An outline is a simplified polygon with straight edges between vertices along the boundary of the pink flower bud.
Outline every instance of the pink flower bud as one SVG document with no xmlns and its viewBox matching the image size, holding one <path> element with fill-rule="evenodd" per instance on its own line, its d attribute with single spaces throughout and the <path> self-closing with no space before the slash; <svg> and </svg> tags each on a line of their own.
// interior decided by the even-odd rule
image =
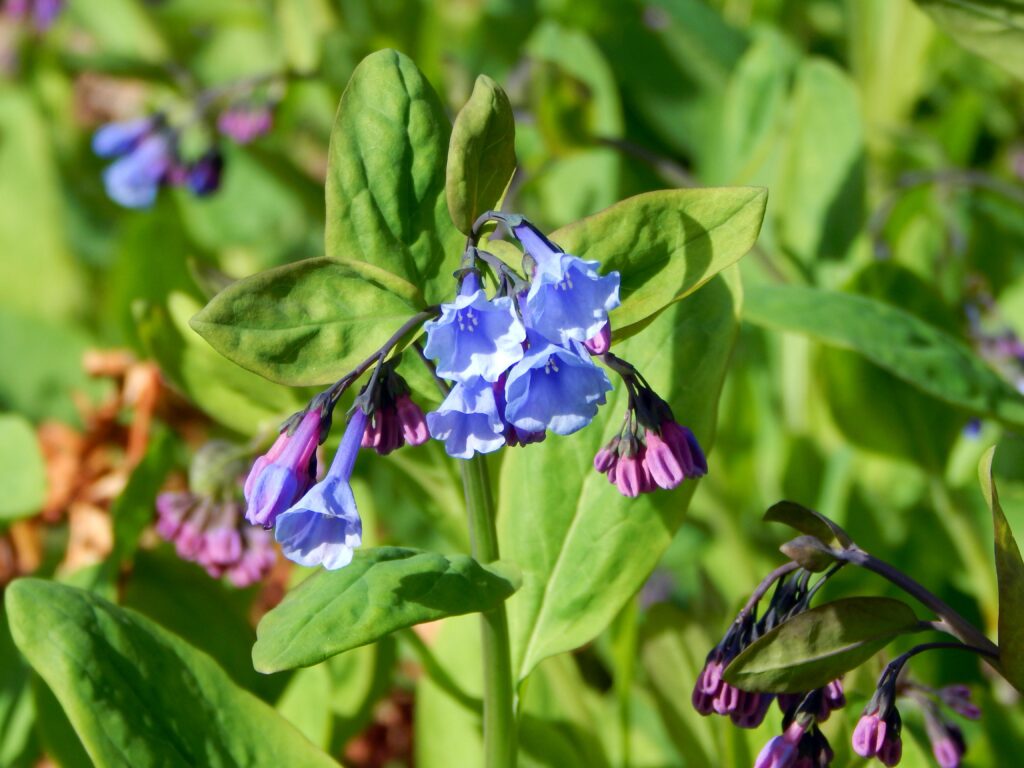
<svg viewBox="0 0 1024 768">
<path fill-rule="evenodd" d="M 598 332 L 583 344 L 593 355 L 602 355 L 610 349 L 611 341 L 611 335 L 610 322 L 606 322 Z"/>
<path fill-rule="evenodd" d="M 426 422 L 424 413 L 420 406 L 413 401 L 409 395 L 405 394 L 397 398 L 395 405 L 397 416 L 402 428 L 402 435 L 406 443 L 413 446 L 421 445 L 429 439 L 429 432 Z"/>
</svg>

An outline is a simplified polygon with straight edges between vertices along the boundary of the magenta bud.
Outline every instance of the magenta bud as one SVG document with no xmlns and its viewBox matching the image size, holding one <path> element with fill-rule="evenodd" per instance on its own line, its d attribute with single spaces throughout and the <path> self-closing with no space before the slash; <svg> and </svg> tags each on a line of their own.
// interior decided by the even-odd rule
<svg viewBox="0 0 1024 768">
<path fill-rule="evenodd" d="M 880 718 L 877 712 L 867 715 L 863 715 L 858 722 L 852 737 L 852 745 L 855 752 L 862 757 L 869 758 L 877 755 L 884 745 L 887 729 L 885 721 Z"/>
<path fill-rule="evenodd" d="M 795 744 L 790 742 L 783 736 L 774 736 L 765 746 L 759 754 L 753 768 L 792 768 L 797 758 L 797 749 Z"/>
<path fill-rule="evenodd" d="M 592 337 L 583 344 L 592 355 L 600 355 L 605 353 L 610 349 L 611 343 L 611 335 L 610 322 L 605 322 L 601 329 Z"/>
<path fill-rule="evenodd" d="M 421 445 L 429 439 L 429 432 L 423 410 L 407 394 L 399 396 L 395 403 L 396 412 L 402 428 L 402 434 L 406 443 L 413 446 Z"/>
</svg>

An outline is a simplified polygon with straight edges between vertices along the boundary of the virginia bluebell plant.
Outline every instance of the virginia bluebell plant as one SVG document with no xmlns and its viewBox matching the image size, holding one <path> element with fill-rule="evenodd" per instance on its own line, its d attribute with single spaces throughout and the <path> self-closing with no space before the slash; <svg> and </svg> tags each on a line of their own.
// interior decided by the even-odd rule
<svg viewBox="0 0 1024 768">
<path fill-rule="evenodd" d="M 757 727 L 763 720 L 773 699 L 783 714 L 782 731 L 765 745 L 755 761 L 754 768 L 823 768 L 830 765 L 835 755 L 818 725 L 846 703 L 841 679 L 804 694 L 742 691 L 726 681 L 728 666 L 757 641 L 775 642 L 779 635 L 769 638 L 766 634 L 809 609 L 812 598 L 844 565 L 853 564 L 880 574 L 935 611 L 942 621 L 911 623 L 908 629 L 938 628 L 953 634 L 960 641 L 923 643 L 890 661 L 880 676 L 875 693 L 865 707 L 852 735 L 853 752 L 865 758 L 875 758 L 887 767 L 899 764 L 902 756 L 902 720 L 896 699 L 913 700 L 922 712 L 936 760 L 942 768 L 957 768 L 967 748 L 961 730 L 944 711 L 975 719 L 981 716 L 966 686 L 956 685 L 936 690 L 907 679 L 903 670 L 910 659 L 926 651 L 951 649 L 971 652 L 995 660 L 998 650 L 979 632 L 940 600 L 897 570 L 860 549 L 839 528 L 816 513 L 809 513 L 829 527 L 841 544 L 836 548 L 806 534 L 781 548 L 795 559 L 773 571 L 760 583 L 719 644 L 712 649 L 694 687 L 692 702 L 698 713 L 728 715 L 738 727 Z M 759 601 L 775 585 L 769 607 L 759 619 L 756 614 Z M 787 516 L 773 518 L 790 522 L 796 505 L 782 501 Z M 814 572 L 823 572 L 813 584 Z"/>
<path fill-rule="evenodd" d="M 189 119 L 173 124 L 168 114 L 161 112 L 149 116 L 109 123 L 100 127 L 93 136 L 93 150 L 99 157 L 114 159 L 102 174 L 107 193 L 116 203 L 131 208 L 148 208 L 155 202 L 159 188 L 167 186 L 184 187 L 200 198 L 213 193 L 219 188 L 224 165 L 224 155 L 216 137 L 208 139 L 204 150 L 195 156 L 187 157 L 182 152 L 181 133 L 195 121 L 206 122 L 208 110 L 216 103 L 227 102 L 217 119 L 217 129 L 220 134 L 239 144 L 247 144 L 269 131 L 272 124 L 272 101 L 256 99 L 251 93 L 257 81 L 244 81 L 236 84 L 202 93 L 192 102 Z M 239 90 L 250 94 L 238 100 L 234 95 Z"/>
<path fill-rule="evenodd" d="M 677 424 L 669 407 L 630 364 L 611 354 L 610 311 L 619 304 L 619 274 L 601 275 L 598 263 L 566 254 L 523 217 L 490 212 L 479 219 L 464 253 L 453 301 L 421 312 L 399 329 L 383 347 L 287 421 L 272 448 L 256 461 L 245 484 L 246 518 L 253 524 L 273 529 L 286 557 L 305 565 L 336 569 L 348 564 L 361 541 L 361 524 L 349 483 L 359 446 L 385 455 L 407 443 L 415 447 L 431 437 L 444 443 L 448 455 L 460 459 L 542 441 L 548 433 L 567 436 L 589 425 L 612 386 L 601 362 L 621 377 L 630 392 L 626 418 L 621 434 L 597 456 L 596 463 L 626 496 L 675 486 L 685 478 L 702 476 L 707 468 L 702 450 L 690 430 Z M 401 357 L 393 353 L 399 342 L 421 325 L 427 341 L 418 349 L 446 396 L 436 411 L 424 415 L 396 369 Z M 372 367 L 373 372 L 354 403 L 340 447 L 325 477 L 316 483 L 316 446 L 326 439 L 335 405 L 343 393 Z M 491 220 L 505 225 L 523 246 L 525 277 L 477 245 L 480 228 Z M 490 296 L 485 286 L 488 274 L 496 287 Z"/>
</svg>

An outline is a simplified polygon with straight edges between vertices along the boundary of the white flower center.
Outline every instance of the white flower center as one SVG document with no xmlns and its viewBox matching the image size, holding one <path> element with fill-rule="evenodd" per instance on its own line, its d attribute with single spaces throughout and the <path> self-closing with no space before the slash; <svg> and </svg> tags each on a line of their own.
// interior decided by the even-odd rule
<svg viewBox="0 0 1024 768">
<path fill-rule="evenodd" d="M 555 373 L 559 372 L 559 367 L 558 367 L 556 358 L 553 356 L 549 356 L 549 357 L 545 364 L 544 369 L 546 374 Z"/>
<path fill-rule="evenodd" d="M 479 318 L 472 308 L 468 308 L 463 310 L 459 310 L 456 314 L 456 318 L 460 331 L 467 331 L 472 333 L 479 324 Z"/>
</svg>

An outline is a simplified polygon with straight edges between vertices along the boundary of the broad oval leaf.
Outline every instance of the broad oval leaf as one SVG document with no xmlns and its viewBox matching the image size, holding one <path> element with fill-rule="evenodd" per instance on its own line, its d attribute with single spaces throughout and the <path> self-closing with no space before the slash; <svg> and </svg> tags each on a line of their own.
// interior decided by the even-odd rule
<svg viewBox="0 0 1024 768">
<path fill-rule="evenodd" d="M 979 464 L 979 477 L 985 498 L 992 512 L 995 544 L 995 557 L 999 596 L 998 635 L 1000 668 L 1007 680 L 1020 691 L 1024 692 L 1024 564 L 1018 546 L 1000 503 L 992 471 L 992 463 L 996 447 L 992 447 L 983 454 Z"/>
<path fill-rule="evenodd" d="M 446 193 L 449 211 L 454 224 L 465 234 L 469 233 L 476 218 L 484 212 L 497 206 L 509 183 L 516 167 L 515 142 L 515 124 L 511 104 L 503 89 L 489 77 L 481 74 L 477 79 L 470 99 L 459 113 L 453 126 L 448 155 Z"/>
<path fill-rule="evenodd" d="M 752 248 L 758 236 L 767 200 L 767 191 L 761 188 L 739 187 L 658 191 L 634 196 L 594 215 L 553 232 L 550 237 L 568 252 L 601 262 L 603 272 L 620 271 L 622 305 L 611 315 L 616 339 L 623 339 L 637 332 L 669 305 L 695 291 L 723 269 L 736 262 Z"/>
<path fill-rule="evenodd" d="M 502 460 L 498 522 L 501 552 L 523 570 L 523 588 L 507 603 L 515 679 L 523 681 L 540 661 L 552 655 L 578 647 L 594 638 L 643 584 L 681 523 L 696 484 L 689 480 L 673 491 L 660 491 L 629 500 L 592 467 L 595 453 L 619 430 L 627 398 L 621 383 L 589 427 L 569 437 L 550 436 L 543 443 L 507 453 Z M 663 313 L 646 329 L 643 338 L 625 342 L 616 353 L 632 362 L 671 406 L 678 421 L 691 427 L 706 450 L 710 450 L 719 394 L 736 335 L 740 298 L 737 271 L 731 270 L 688 299 Z M 709 458 L 712 473 L 716 471 L 713 458 Z"/>
<path fill-rule="evenodd" d="M 94 763 L 103 766 L 264 766 L 299 765 L 313 767 L 337 765 L 275 712 L 251 694 L 239 688 L 211 658 L 135 612 L 118 607 L 87 591 L 38 579 L 18 579 L 7 588 L 5 600 L 13 638 L 20 651 L 53 691 Z"/>
<path fill-rule="evenodd" d="M 794 286 L 761 286 L 749 288 L 743 318 L 760 326 L 806 334 L 830 346 L 856 351 L 874 363 L 921 390 L 946 402 L 977 414 L 991 416 L 1017 428 L 1024 428 L 1024 397 L 962 343 L 926 322 L 893 306 L 861 296 Z"/>
<path fill-rule="evenodd" d="M 186 294 L 175 292 L 168 296 L 166 305 L 138 306 L 136 312 L 139 334 L 147 350 L 158 362 L 163 373 L 209 416 L 219 423 L 243 435 L 256 434 L 261 428 L 268 430 L 302 407 L 302 402 L 295 391 L 279 386 L 241 368 L 210 348 L 189 325 L 189 321 L 201 308 L 198 302 Z"/>
<path fill-rule="evenodd" d="M 1024 79 L 1024 4 L 1019 0 L 917 0 L 918 4 L 935 20 L 937 24 L 965 48 L 994 62 L 1019 78 Z"/>
<path fill-rule="evenodd" d="M 746 648 L 725 670 L 725 680 L 741 689 L 754 692 L 801 693 L 820 687 L 862 664 L 897 636 L 916 631 L 919 623 L 911 607 L 899 600 L 875 597 L 858 597 L 839 600 L 819 606 L 794 617 L 770 631 Z"/>
<path fill-rule="evenodd" d="M 404 297 L 371 278 L 359 267 L 322 258 L 307 260 L 272 269 L 231 284 L 193 317 L 189 324 L 217 351 L 243 367 L 276 382 L 293 386 L 326 384 L 335 381 L 375 351 L 417 310 Z"/>
<path fill-rule="evenodd" d="M 484 566 L 465 555 L 446 555 L 394 547 L 359 550 L 350 565 L 336 571 L 318 571 L 289 593 L 281 604 L 264 616 L 259 625 L 252 659 L 257 670 L 266 673 L 316 664 L 334 655 L 367 644 L 404 627 L 445 617 L 489 610 L 518 589 L 518 575 L 510 564 L 494 563 Z"/>
<path fill-rule="evenodd" d="M 835 523 L 823 515 L 792 501 L 785 500 L 772 505 L 762 518 L 767 522 L 777 522 L 785 524 L 805 534 L 816 538 L 826 544 L 835 542 L 844 547 L 850 546 L 853 542 L 845 531 Z"/>
<path fill-rule="evenodd" d="M 0 414 L 0 485 L 4 492 L 0 495 L 0 521 L 16 519 L 27 516 L 39 511 L 43 504 L 46 492 L 46 479 L 44 463 L 38 440 L 31 424 L 18 414 Z"/>
<path fill-rule="evenodd" d="M 354 71 L 341 99 L 331 138 L 326 189 L 326 255 L 337 260 L 363 262 L 390 273 L 421 290 L 427 302 L 436 302 L 452 292 L 450 274 L 458 265 L 464 238 L 450 221 L 445 194 L 446 160 L 451 128 L 438 96 L 410 58 L 389 48 L 367 56 Z"/>
</svg>

